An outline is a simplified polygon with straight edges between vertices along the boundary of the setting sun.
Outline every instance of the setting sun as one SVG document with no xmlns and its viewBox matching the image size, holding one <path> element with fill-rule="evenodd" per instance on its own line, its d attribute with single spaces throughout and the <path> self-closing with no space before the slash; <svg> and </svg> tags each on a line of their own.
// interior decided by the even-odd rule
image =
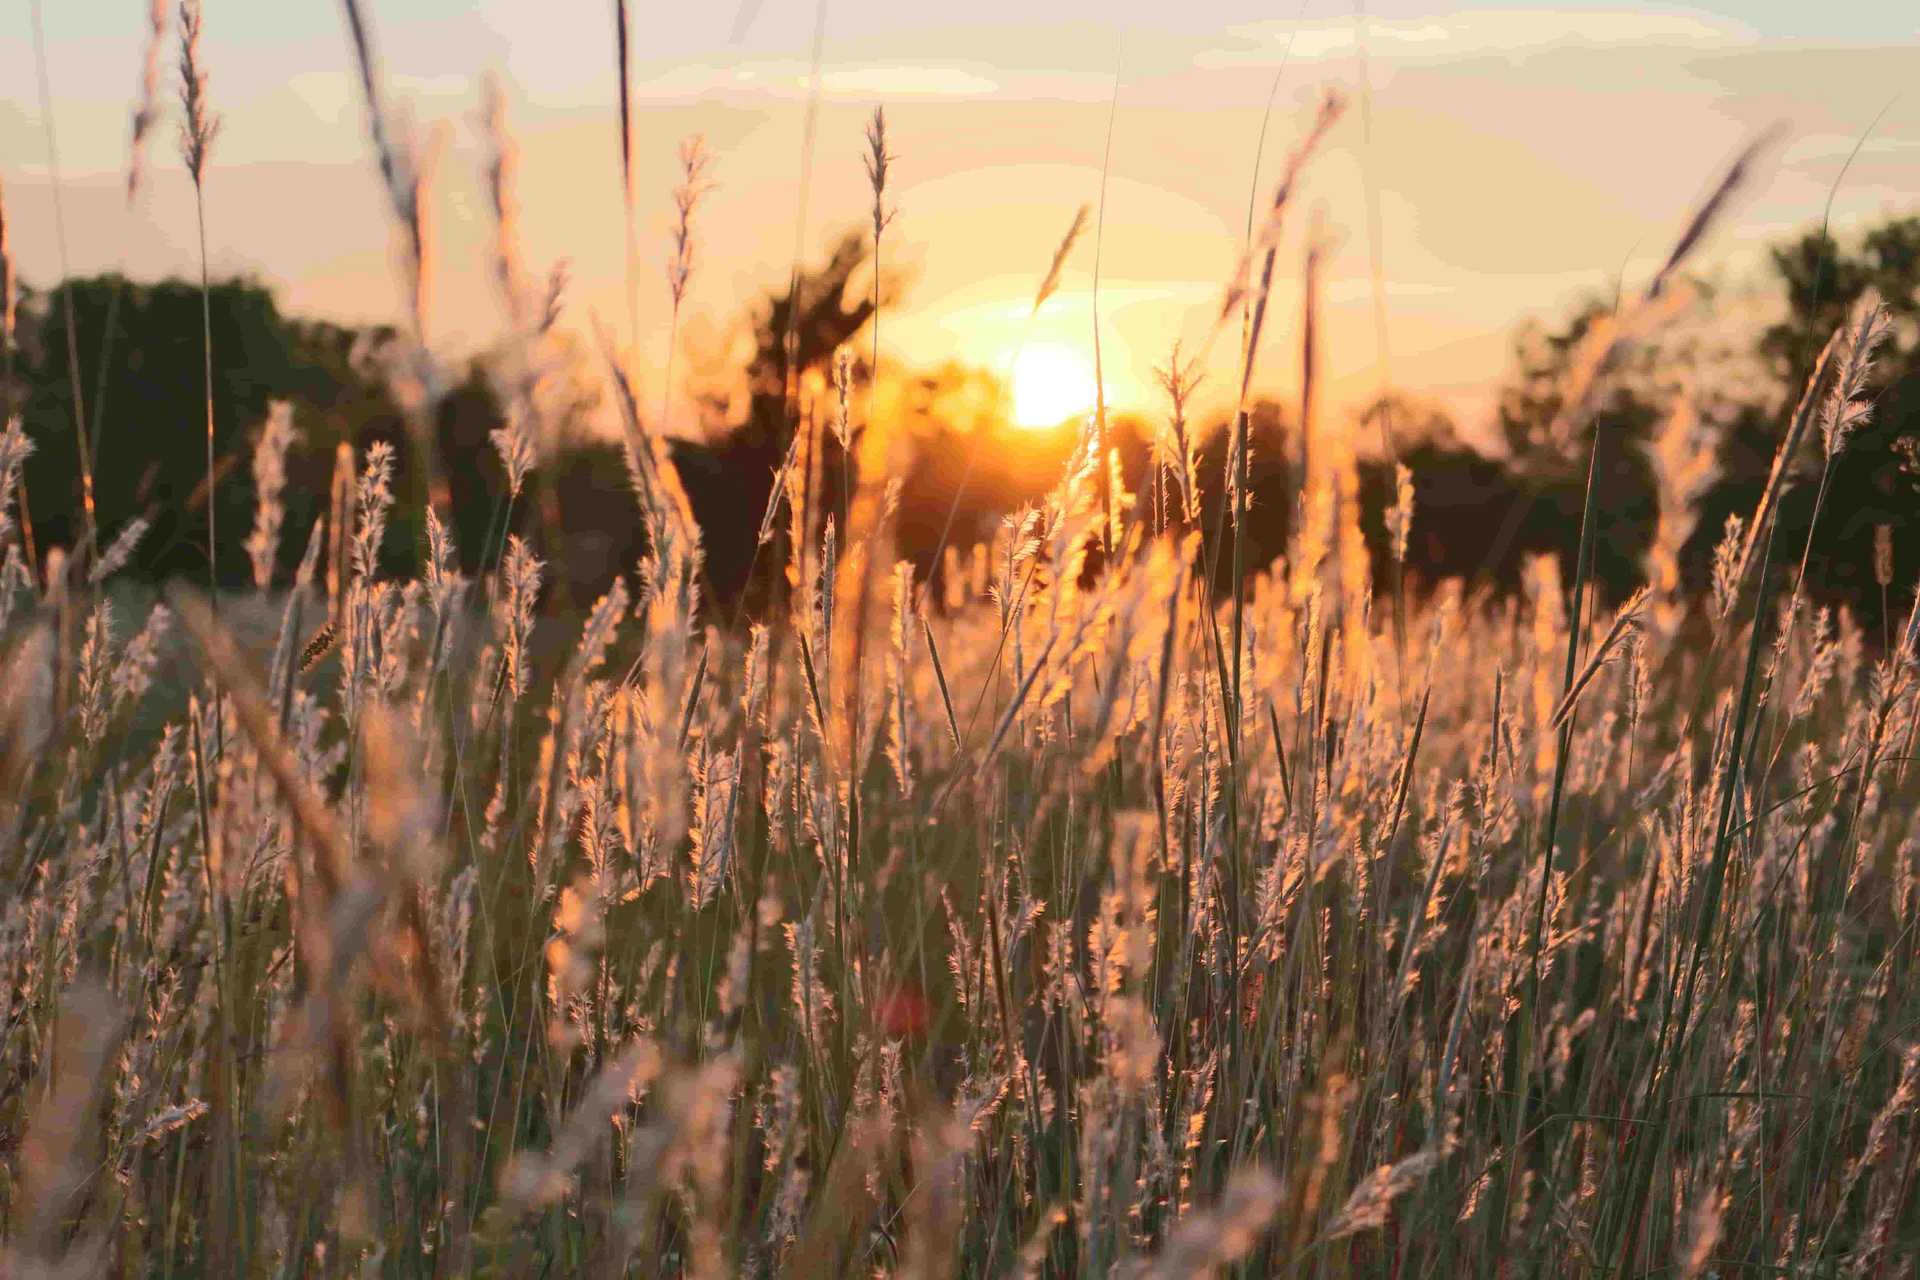
<svg viewBox="0 0 1920 1280">
<path fill-rule="evenodd" d="M 1062 345 L 1048 343 L 1027 345 L 1016 360 L 1012 375 L 1014 424 L 1029 428 L 1049 428 L 1095 407 L 1096 383 L 1090 363 L 1075 349 Z"/>
</svg>

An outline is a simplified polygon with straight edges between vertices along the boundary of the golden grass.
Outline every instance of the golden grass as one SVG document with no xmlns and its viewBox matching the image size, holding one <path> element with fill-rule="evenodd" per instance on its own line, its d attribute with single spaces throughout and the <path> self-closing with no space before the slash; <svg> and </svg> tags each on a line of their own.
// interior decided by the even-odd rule
<svg viewBox="0 0 1920 1280">
<path fill-rule="evenodd" d="M 12 511 L 24 437 L 0 438 L 0 1019 L 0 1265 L 8 1275 L 1022 1275 L 1893 1274 L 1920 1250 L 1920 868 L 1913 745 L 1920 723 L 1920 613 L 1876 651 L 1846 617 L 1801 609 L 1800 576 L 1771 547 L 1782 466 L 1753 517 L 1728 529 L 1710 602 L 1685 599 L 1673 564 L 1702 464 L 1680 416 L 1661 438 L 1671 492 L 1643 590 L 1606 619 L 1588 601 L 1591 514 L 1571 564 L 1537 560 L 1519 600 L 1467 595 L 1458 582 L 1381 610 L 1361 552 L 1351 459 L 1316 474 L 1295 545 L 1266 571 L 1242 566 L 1247 418 L 1228 457 L 1232 520 L 1201 530 L 1188 364 L 1168 362 L 1171 423 L 1136 499 L 1088 426 L 1046 504 L 1011 515 L 935 611 L 892 555 L 886 476 L 849 468 L 843 510 L 807 509 L 822 437 L 798 433 L 758 529 L 776 615 L 735 626 L 701 597 L 701 539 L 667 449 L 639 417 L 632 371 L 602 335 L 648 557 L 573 626 L 543 613 L 539 555 L 503 528 L 469 581 L 433 508 L 421 580 L 380 572 L 397 462 L 389 445 L 338 457 L 330 510 L 291 583 L 273 581 L 290 424 L 275 417 L 255 459 L 254 592 L 223 603 L 177 585 L 130 630 L 112 577 L 140 534 L 132 525 L 83 577 L 57 549 L 33 572 Z M 418 196 L 426 165 L 383 113 L 364 14 L 347 4 L 376 147 L 404 237 L 420 420 L 437 386 L 425 340 L 432 256 Z M 1783 456 L 1816 425 L 1831 459 L 1858 421 L 1881 314 L 1870 300 L 1840 334 L 1784 434 Z M 1566 402 L 1577 417 L 1625 344 L 1650 340 L 1683 257 L 1751 162 L 1744 152 L 1649 290 L 1576 359 Z M 495 269 L 529 341 L 546 332 L 512 245 L 512 150 L 493 98 Z M 530 354 L 497 443 L 516 496 L 537 457 L 538 358 Z M 1275 259 L 1271 224 L 1249 242 L 1220 318 L 1244 303 L 1249 379 Z M 706 153 L 684 152 L 673 303 L 689 269 Z M 834 364 L 842 458 L 858 451 L 852 358 Z M 887 229 L 885 122 L 868 135 L 875 244 Z M 1387 526 L 1398 557 L 1420 516 L 1403 467 Z M 1338 103 L 1329 100 L 1281 180 L 1276 220 Z M 1084 209 L 1036 295 L 1051 292 Z"/>
</svg>

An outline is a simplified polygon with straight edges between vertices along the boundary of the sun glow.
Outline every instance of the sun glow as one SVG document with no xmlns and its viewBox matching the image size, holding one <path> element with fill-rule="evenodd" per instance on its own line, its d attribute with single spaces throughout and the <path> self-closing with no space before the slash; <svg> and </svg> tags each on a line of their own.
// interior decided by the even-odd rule
<svg viewBox="0 0 1920 1280">
<path fill-rule="evenodd" d="M 1088 361 L 1074 348 L 1052 343 L 1033 343 L 1022 349 L 1012 371 L 1013 420 L 1016 425 L 1032 429 L 1047 429 L 1094 408 L 1096 399 L 1096 380 Z"/>
</svg>

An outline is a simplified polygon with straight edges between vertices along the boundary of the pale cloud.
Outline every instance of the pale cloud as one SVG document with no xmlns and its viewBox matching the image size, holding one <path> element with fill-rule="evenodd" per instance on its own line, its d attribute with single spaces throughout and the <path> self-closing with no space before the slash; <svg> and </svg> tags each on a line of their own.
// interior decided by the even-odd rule
<svg viewBox="0 0 1920 1280">
<path fill-rule="evenodd" d="M 1920 151 L 1920 139 L 1888 137 L 1861 137 L 1835 133 L 1811 133 L 1793 140 L 1781 155 L 1782 165 L 1795 166 L 1830 159 L 1843 159 L 1856 154 L 1861 158 L 1907 156 Z"/>
<path fill-rule="evenodd" d="M 1460 291 L 1451 285 L 1416 281 L 1384 281 L 1381 287 L 1382 295 L 1390 299 L 1415 300 L 1455 296 Z M 1321 296 L 1326 303 L 1337 305 L 1370 301 L 1374 294 L 1374 284 L 1370 279 L 1354 277 L 1328 283 L 1322 290 Z"/>
<path fill-rule="evenodd" d="M 1000 92 L 1000 83 L 960 68 L 921 66 L 872 67 L 824 71 L 822 75 L 823 92 L 846 95 L 920 97 L 979 97 Z"/>
<path fill-rule="evenodd" d="M 341 124 L 350 119 L 349 111 L 357 105 L 354 89 L 343 73 L 307 72 L 291 76 L 285 82 L 286 88 L 317 120 L 327 124 Z"/>
<path fill-rule="evenodd" d="M 698 61 L 685 61 L 658 73 L 638 78 L 631 89 L 635 101 L 657 103 L 684 103 L 718 95 L 786 93 L 797 78 L 806 75 L 806 65 L 798 61 L 738 63 L 724 65 Z"/>
<path fill-rule="evenodd" d="M 1599 47 L 1647 44 L 1722 47 L 1748 43 L 1757 37 L 1751 29 L 1731 19 L 1605 10 L 1567 11 L 1514 9 L 1468 11 L 1442 17 L 1369 21 L 1365 27 L 1368 56 L 1386 60 L 1429 60 L 1489 56 L 1521 57 L 1550 48 L 1573 46 Z M 1306 22 L 1264 21 L 1236 26 L 1228 30 L 1236 45 L 1206 50 L 1195 56 L 1194 64 L 1203 69 L 1275 65 L 1281 60 L 1318 61 L 1353 56 L 1357 50 L 1357 23 L 1346 17 Z"/>
<path fill-rule="evenodd" d="M 1025 100 L 1104 101 L 1111 90 L 1111 78 L 1067 72 L 1021 72 L 989 78 L 975 65 L 924 63 L 825 66 L 820 73 L 820 91 L 828 98 L 880 98 L 1020 101 Z M 679 104 L 706 98 L 795 100 L 808 94 L 811 74 L 808 63 L 795 59 L 755 59 L 723 65 L 707 62 L 684 62 L 638 79 L 633 90 L 637 101 Z"/>
<path fill-rule="evenodd" d="M 288 77 L 284 83 L 287 90 L 322 124 L 336 125 L 357 123 L 361 105 L 359 86 L 346 71 L 304 72 Z M 477 81 L 471 77 L 456 75 L 426 76 L 398 74 L 385 77 L 388 95 L 397 102 L 443 103 L 452 99 L 466 100 L 474 97 Z"/>
</svg>

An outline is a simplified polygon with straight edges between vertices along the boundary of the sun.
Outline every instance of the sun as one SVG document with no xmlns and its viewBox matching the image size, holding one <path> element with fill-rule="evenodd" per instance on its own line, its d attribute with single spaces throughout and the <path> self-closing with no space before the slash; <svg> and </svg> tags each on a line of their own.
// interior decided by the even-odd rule
<svg viewBox="0 0 1920 1280">
<path fill-rule="evenodd" d="M 1072 417 L 1094 409 L 1096 398 L 1096 384 L 1093 370 L 1077 350 L 1060 344 L 1043 343 L 1027 345 L 1019 354 L 1012 371 L 1013 423 L 1029 429 L 1049 429 Z"/>
</svg>

